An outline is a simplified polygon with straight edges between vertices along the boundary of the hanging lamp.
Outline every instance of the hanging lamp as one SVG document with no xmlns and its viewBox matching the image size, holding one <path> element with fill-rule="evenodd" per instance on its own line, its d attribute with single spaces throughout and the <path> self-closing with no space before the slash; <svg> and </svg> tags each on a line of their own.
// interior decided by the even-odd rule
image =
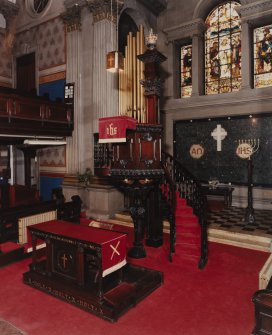
<svg viewBox="0 0 272 335">
<path fill-rule="evenodd" d="M 118 51 L 118 33 L 119 35 L 118 26 L 118 0 L 116 0 L 116 46 L 115 51 L 112 51 L 107 53 L 106 62 L 106 69 L 111 72 L 116 72 L 124 69 L 124 58 L 121 52 Z M 113 5 L 112 0 L 111 1 L 111 40 L 113 46 Z"/>
</svg>

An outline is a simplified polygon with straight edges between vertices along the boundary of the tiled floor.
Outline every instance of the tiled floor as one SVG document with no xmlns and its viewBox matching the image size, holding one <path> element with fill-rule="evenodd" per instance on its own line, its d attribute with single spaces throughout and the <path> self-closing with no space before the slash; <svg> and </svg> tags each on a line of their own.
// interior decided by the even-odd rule
<svg viewBox="0 0 272 335">
<path fill-rule="evenodd" d="M 235 207 L 231 207 L 220 211 L 213 211 L 209 212 L 208 217 L 208 223 L 209 227 L 218 228 L 230 231 L 244 233 L 249 233 L 253 235 L 263 236 L 272 238 L 272 210 L 254 210 L 255 223 L 252 225 L 248 224 L 245 220 L 246 209 Z"/>
<path fill-rule="evenodd" d="M 26 333 L 20 330 L 8 322 L 4 320 L 0 320 L 0 334 L 3 335 L 27 335 Z"/>
</svg>

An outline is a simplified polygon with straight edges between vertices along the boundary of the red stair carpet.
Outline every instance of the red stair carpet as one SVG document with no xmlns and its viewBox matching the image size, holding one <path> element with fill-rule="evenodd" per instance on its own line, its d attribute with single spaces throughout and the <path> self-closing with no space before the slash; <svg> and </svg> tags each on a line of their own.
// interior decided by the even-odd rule
<svg viewBox="0 0 272 335">
<path fill-rule="evenodd" d="M 169 334 L 174 335 L 249 335 L 254 327 L 254 306 L 251 300 L 253 294 L 258 288 L 258 274 L 269 255 L 263 252 L 254 251 L 210 242 L 209 249 L 209 260 L 204 270 L 198 270 L 196 266 L 188 267 L 181 260 L 169 264 L 166 247 L 161 247 L 156 249 L 147 247 L 147 258 L 130 261 L 136 264 L 159 270 L 164 272 L 164 284 L 152 293 L 135 307 L 122 316 L 115 324 L 106 321 L 35 289 L 22 283 L 22 274 L 28 270 L 30 259 L 26 259 L 8 266 L 0 268 L 0 318 L 9 322 L 29 335 L 131 335 L 165 335 Z"/>
<path fill-rule="evenodd" d="M 173 256 L 173 261 L 183 261 L 188 263 L 191 262 L 193 266 L 198 266 L 198 262 L 200 258 L 201 252 L 201 228 L 198 222 L 198 217 L 193 213 L 193 209 L 187 205 L 186 199 L 180 198 L 177 194 L 176 201 L 176 211 L 175 215 L 176 231 L 176 238 L 175 253 Z"/>
</svg>

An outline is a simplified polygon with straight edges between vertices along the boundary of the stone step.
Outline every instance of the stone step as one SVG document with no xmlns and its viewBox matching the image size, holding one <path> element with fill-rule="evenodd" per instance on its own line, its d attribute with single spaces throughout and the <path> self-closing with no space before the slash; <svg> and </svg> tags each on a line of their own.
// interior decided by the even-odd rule
<svg viewBox="0 0 272 335">
<path fill-rule="evenodd" d="M 123 225 L 131 227 L 133 227 L 133 221 L 129 213 L 130 212 L 123 211 L 125 212 L 119 212 L 115 214 L 114 218 L 110 219 L 107 219 L 107 222 Z M 165 233 L 169 232 L 169 221 L 165 220 L 163 222 L 163 229 Z"/>
<path fill-rule="evenodd" d="M 209 225 L 208 228 L 208 241 L 232 245 L 239 247 L 268 252 L 272 252 L 272 239 L 268 237 L 256 236 L 246 232 L 242 234 L 242 233 L 233 232 L 227 229 L 220 228 L 215 225 Z M 128 212 L 124 213 L 117 213 L 115 218 L 106 220 L 110 223 L 114 223 L 131 227 L 133 227 L 133 223 L 131 218 Z M 176 225 L 176 230 L 177 234 L 190 233 L 198 235 L 200 230 L 200 225 L 198 225 L 187 227 L 182 223 Z M 164 221 L 164 232 L 169 234 L 169 222 Z"/>
</svg>

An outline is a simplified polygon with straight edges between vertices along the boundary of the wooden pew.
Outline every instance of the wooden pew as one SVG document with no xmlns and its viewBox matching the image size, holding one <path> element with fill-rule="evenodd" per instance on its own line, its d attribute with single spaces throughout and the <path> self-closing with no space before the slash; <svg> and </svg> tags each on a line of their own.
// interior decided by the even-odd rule
<svg viewBox="0 0 272 335">
<path fill-rule="evenodd" d="M 252 335 L 272 335 L 272 278 L 271 278 L 266 289 L 262 290 L 258 290 L 254 295 L 252 300 L 255 306 L 255 327 L 252 333 Z"/>
<path fill-rule="evenodd" d="M 25 205 L 29 205 L 34 204 L 40 202 L 39 195 L 39 193 L 37 189 L 32 187 L 28 187 L 23 185 L 16 184 L 14 185 L 10 185 L 9 190 L 9 207 L 15 207 Z"/>
</svg>

